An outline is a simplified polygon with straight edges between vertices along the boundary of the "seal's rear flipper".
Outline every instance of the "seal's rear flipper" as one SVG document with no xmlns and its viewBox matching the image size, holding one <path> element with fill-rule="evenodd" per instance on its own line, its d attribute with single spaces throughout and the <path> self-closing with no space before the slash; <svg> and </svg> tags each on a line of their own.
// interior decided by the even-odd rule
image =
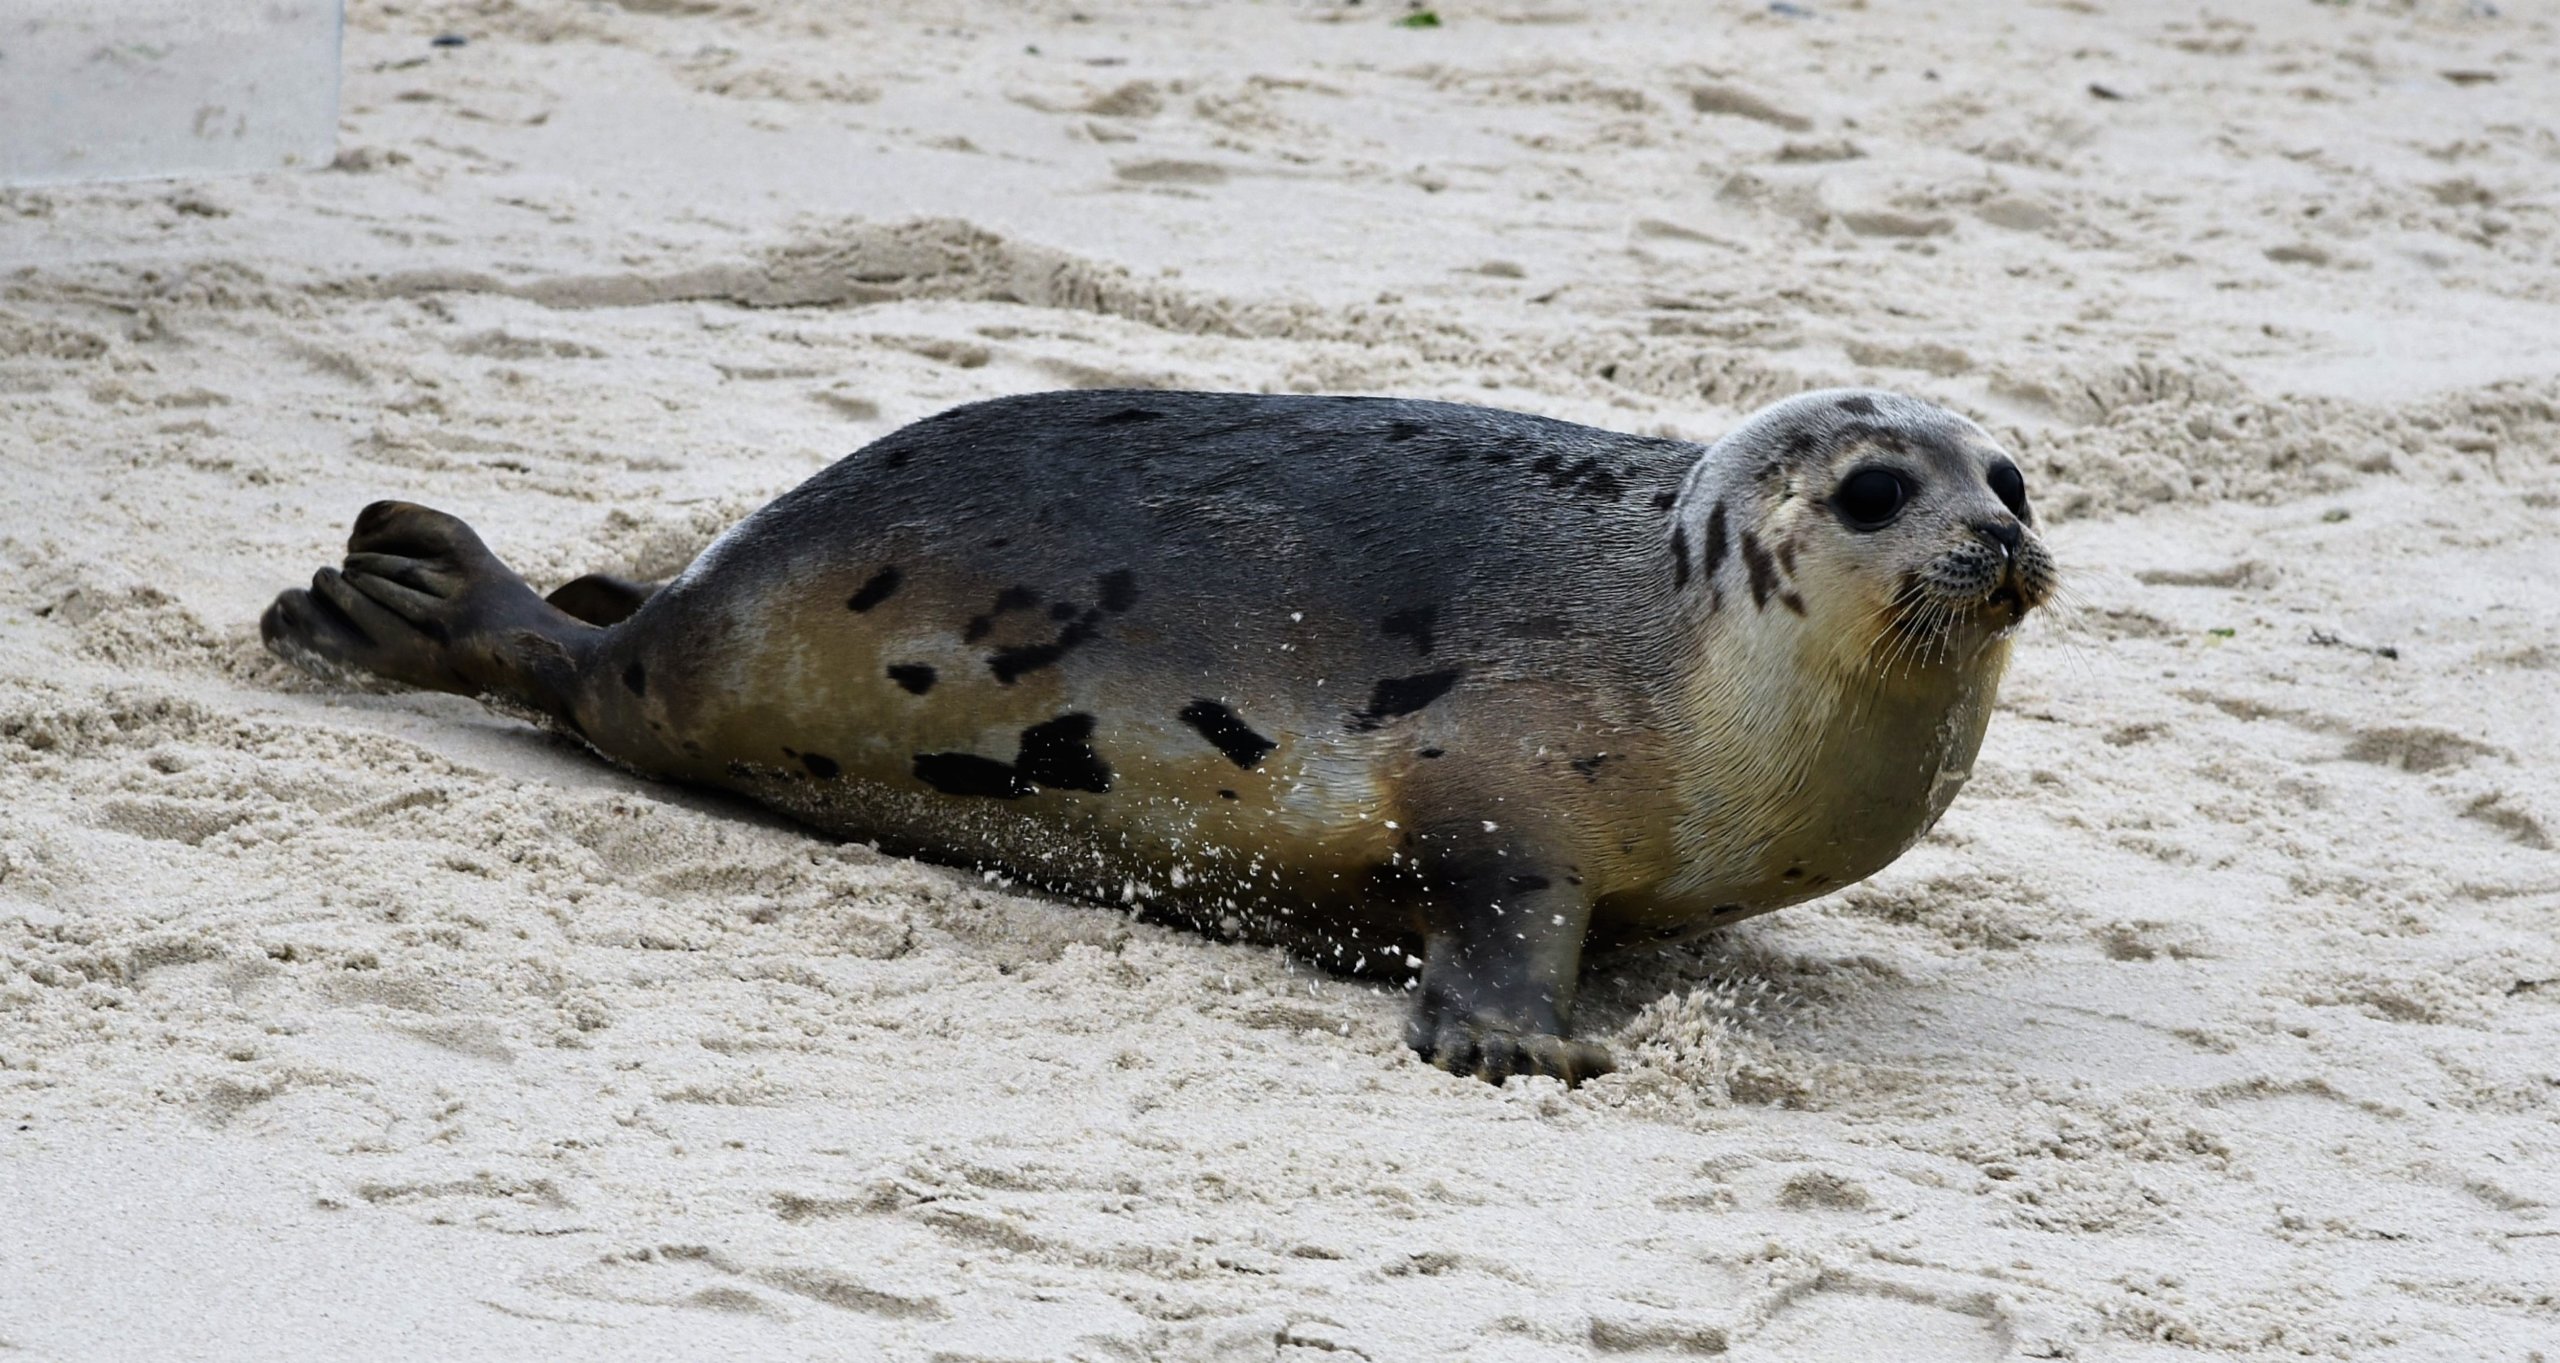
<svg viewBox="0 0 2560 1363">
<path fill-rule="evenodd" d="M 407 686 L 511 701 L 576 726 L 572 711 L 581 660 L 602 632 L 552 606 L 494 556 L 468 526 L 452 516 L 409 503 L 386 501 L 367 506 L 356 519 L 342 569 L 321 568 L 308 589 L 282 592 L 261 620 L 261 634 L 270 651 L 320 674 L 364 673 Z"/>
<path fill-rule="evenodd" d="M 638 581 L 608 574 L 596 573 L 582 576 L 554 590 L 545 598 L 549 604 L 577 619 L 596 626 L 615 626 L 634 614 L 665 584 Z"/>
</svg>

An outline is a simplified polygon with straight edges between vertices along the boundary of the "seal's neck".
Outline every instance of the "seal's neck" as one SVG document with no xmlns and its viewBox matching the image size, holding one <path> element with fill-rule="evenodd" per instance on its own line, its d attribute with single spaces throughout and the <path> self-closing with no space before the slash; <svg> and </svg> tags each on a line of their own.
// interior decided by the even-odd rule
<svg viewBox="0 0 2560 1363">
<path fill-rule="evenodd" d="M 1690 889 L 1723 902 L 1771 908 L 1839 888 L 1880 870 L 1932 827 L 1971 771 L 2009 653 L 2008 639 L 1984 631 L 1915 645 L 1855 619 L 1830 619 L 1812 602 L 1804 615 L 1728 603 L 1699 622 L 1696 651 L 1686 672 L 1678 747 L 1683 813 L 1678 827 Z"/>
</svg>

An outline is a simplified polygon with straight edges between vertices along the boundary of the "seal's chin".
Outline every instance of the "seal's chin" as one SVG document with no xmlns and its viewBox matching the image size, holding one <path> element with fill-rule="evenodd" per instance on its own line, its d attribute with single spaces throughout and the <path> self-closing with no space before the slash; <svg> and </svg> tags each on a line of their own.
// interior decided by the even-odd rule
<svg viewBox="0 0 2560 1363">
<path fill-rule="evenodd" d="M 2051 593 L 2034 582 L 2013 573 L 2007 575 L 1986 594 L 1961 612 L 1995 635 L 2004 635 L 2017 629 L 2033 611 L 2042 605 Z"/>
<path fill-rule="evenodd" d="M 2002 582 L 1977 608 L 1978 613 L 2001 630 L 2013 628 L 2023 621 L 2031 606 L 2019 584 L 2013 580 Z"/>
</svg>

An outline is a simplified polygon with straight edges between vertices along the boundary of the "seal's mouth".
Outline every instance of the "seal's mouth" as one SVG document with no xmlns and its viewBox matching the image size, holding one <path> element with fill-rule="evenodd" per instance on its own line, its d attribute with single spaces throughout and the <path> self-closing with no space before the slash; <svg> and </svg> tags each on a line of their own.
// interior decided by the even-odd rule
<svg viewBox="0 0 2560 1363">
<path fill-rule="evenodd" d="M 1974 610 L 1983 621 L 1995 630 L 2004 631 L 2018 627 L 2033 610 L 2041 606 L 2051 595 L 2050 581 L 2024 572 L 2013 558 L 1992 589 L 1980 599 Z"/>
<path fill-rule="evenodd" d="M 2029 608 L 2013 574 L 2011 580 L 2006 581 L 1986 599 L 1985 608 L 1993 612 L 2005 612 L 2012 622 L 2022 619 Z"/>
<path fill-rule="evenodd" d="M 2014 584 L 2003 584 L 1988 594 L 1968 602 L 1950 603 L 1923 619 L 1935 621 L 1935 633 L 1950 634 L 1969 629 L 1995 634 L 2004 633 L 2018 626 L 2033 608 L 2022 589 Z"/>
<path fill-rule="evenodd" d="M 2023 574 L 2013 559 L 2004 563 L 1988 582 L 1968 582 L 1916 577 L 1899 593 L 1890 610 L 1891 632 L 1907 641 L 1904 647 L 1953 646 L 1961 635 L 1997 636 L 2016 628 L 2050 593 L 2032 574 Z"/>
</svg>

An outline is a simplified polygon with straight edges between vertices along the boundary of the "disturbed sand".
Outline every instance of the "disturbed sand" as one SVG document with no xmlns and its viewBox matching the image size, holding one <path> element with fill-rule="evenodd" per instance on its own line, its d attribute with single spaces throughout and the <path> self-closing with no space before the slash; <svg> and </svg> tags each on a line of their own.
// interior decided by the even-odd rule
<svg viewBox="0 0 2560 1363">
<path fill-rule="evenodd" d="M 0 1354 L 52 1359 L 750 1356 L 967 1360 L 2198 1357 L 2560 1359 L 2560 98 L 2560 11 L 2547 3 L 1602 4 L 1457 0 L 1419 29 L 1389 6 L 455 1 L 356 5 L 338 164 L 311 175 L 0 193 Z M 2025 638 L 1973 783 L 1931 839 L 1873 882 L 1676 952 L 1596 965 L 1581 1020 L 1625 1065 L 1584 1088 L 1461 1081 L 1416 1064 L 1397 1040 L 1404 999 L 1288 960 L 813 837 L 727 800 L 646 783 L 458 698 L 345 693 L 264 655 L 257 611 L 334 554 L 363 502 L 398 495 L 460 513 L 534 580 L 674 570 L 731 520 L 875 435 L 960 401 L 1041 388 L 1124 384 L 1433 396 L 1703 439 L 1771 397 L 1851 381 L 1916 391 L 1983 419 L 2020 455 L 2071 591 Z"/>
</svg>

